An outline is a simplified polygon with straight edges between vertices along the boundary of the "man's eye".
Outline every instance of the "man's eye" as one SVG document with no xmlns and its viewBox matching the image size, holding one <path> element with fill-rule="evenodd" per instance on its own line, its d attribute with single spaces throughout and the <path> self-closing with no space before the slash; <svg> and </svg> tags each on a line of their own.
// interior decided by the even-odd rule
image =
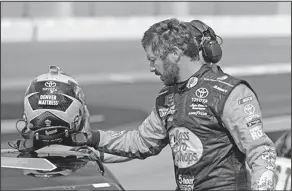
<svg viewBox="0 0 292 191">
<path fill-rule="evenodd" d="M 151 62 L 153 62 L 157 59 L 154 58 L 146 58 Z"/>
</svg>

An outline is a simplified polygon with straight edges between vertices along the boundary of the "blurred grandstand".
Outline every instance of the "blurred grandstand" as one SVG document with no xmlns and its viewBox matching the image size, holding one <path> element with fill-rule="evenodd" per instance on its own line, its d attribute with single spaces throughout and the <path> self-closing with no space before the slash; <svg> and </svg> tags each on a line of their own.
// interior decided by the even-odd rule
<svg viewBox="0 0 292 191">
<path fill-rule="evenodd" d="M 14 122 L 20 116 L 22 109 L 22 102 L 24 91 L 30 80 L 47 70 L 48 65 L 54 64 L 58 65 L 66 72 L 75 76 L 84 88 L 87 103 L 92 114 L 93 126 L 103 129 L 129 129 L 134 128 L 142 122 L 152 107 L 154 98 L 161 87 L 158 80 L 148 73 L 148 64 L 140 44 L 140 38 L 145 30 L 156 20 L 172 17 L 176 17 L 188 20 L 193 19 L 202 19 L 214 29 L 224 39 L 223 48 L 223 57 L 220 63 L 232 74 L 241 76 L 248 80 L 258 93 L 263 109 L 265 130 L 274 142 L 284 131 L 291 129 L 291 2 L 285 2 L 1 2 L 1 147 L 9 140 L 15 139 Z M 126 189 L 134 190 L 141 189 L 174 189 L 173 166 L 171 159 L 170 150 L 166 149 L 160 156 L 151 158 L 144 161 L 133 161 L 129 163 L 114 165 L 109 165 Z M 279 179 L 278 189 L 291 189 L 291 182 L 286 181 L 291 175 L 283 174 Z M 291 169 L 291 165 L 284 160 L 283 168 Z M 159 173 L 154 174 L 152 169 L 156 169 Z"/>
<path fill-rule="evenodd" d="M 271 15 L 280 14 L 291 15 L 291 8 L 288 2 L 1 2 L 1 18 L 26 18 L 49 17 L 103 17 L 107 16 L 116 17 L 139 16 L 160 15 L 173 15 L 177 16 L 194 15 L 217 15 L 215 16 L 226 15 L 234 16 L 241 15 Z"/>
</svg>

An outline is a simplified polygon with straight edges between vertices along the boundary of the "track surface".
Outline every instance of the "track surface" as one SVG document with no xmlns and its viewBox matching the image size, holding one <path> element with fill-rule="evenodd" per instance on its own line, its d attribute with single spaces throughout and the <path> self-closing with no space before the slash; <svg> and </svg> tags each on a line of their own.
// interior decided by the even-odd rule
<svg viewBox="0 0 292 191">
<path fill-rule="evenodd" d="M 148 67 L 143 50 L 139 42 L 126 42 L 122 42 L 68 43 L 17 44 L 1 44 L 1 51 L 2 55 L 1 60 L 1 81 L 18 78 L 28 77 L 32 78 L 47 71 L 47 65 L 52 64 L 60 65 L 66 72 L 73 75 L 83 73 L 99 73 L 131 71 L 148 71 Z M 82 86 L 86 96 L 87 104 L 92 115 L 101 114 L 105 115 L 105 122 L 91 125 L 95 128 L 106 129 L 114 128 L 119 129 L 131 129 L 137 127 L 145 118 L 150 111 L 154 103 L 155 98 L 162 85 L 158 82 L 153 82 L 149 83 L 121 84 Z M 168 147 L 159 156 L 150 158 L 143 161 L 138 160 L 120 164 L 109 165 L 126 189 L 174 189 L 174 183 L 172 161 Z M 291 53 L 291 45 L 289 39 L 271 39 L 260 40 L 256 39 L 224 41 L 224 56 L 222 62 L 224 66 L 232 66 L 248 64 L 271 64 L 274 62 L 286 62 L 290 63 Z M 243 78 L 250 82 L 258 94 L 260 101 L 264 118 L 291 114 L 291 74 L 277 75 L 247 76 Z M 14 90 L 1 91 L 1 120 L 8 119 L 15 119 L 21 116 L 23 109 L 22 104 L 24 89 L 16 89 Z M 1 145 L 7 141 L 19 138 L 16 134 L 1 134 Z M 280 132 L 267 134 L 274 140 L 282 133 Z"/>
</svg>

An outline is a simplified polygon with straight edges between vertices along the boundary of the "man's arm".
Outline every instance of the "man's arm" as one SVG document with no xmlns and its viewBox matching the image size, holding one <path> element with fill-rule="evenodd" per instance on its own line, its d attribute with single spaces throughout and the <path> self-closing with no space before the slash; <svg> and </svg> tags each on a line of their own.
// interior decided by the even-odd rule
<svg viewBox="0 0 292 191">
<path fill-rule="evenodd" d="M 125 131 L 103 131 L 99 130 L 96 132 L 92 132 L 92 137 L 91 146 L 98 150 L 102 152 L 120 156 L 131 158 L 145 159 L 147 157 L 159 154 L 162 149 L 168 144 L 168 138 L 166 130 L 162 122 L 157 113 L 155 107 L 150 114 L 145 120 L 138 128 L 137 130 Z"/>
<path fill-rule="evenodd" d="M 126 162 L 132 160 L 134 159 L 132 158 L 131 158 L 120 156 L 115 155 L 106 153 L 102 153 L 101 151 L 100 156 L 100 157 L 103 163 L 117 163 Z"/>
<path fill-rule="evenodd" d="M 229 131 L 238 147 L 241 151 L 246 154 L 246 161 L 251 171 L 251 185 L 253 190 L 265 190 L 269 189 L 273 190 L 275 189 L 276 155 L 274 143 L 270 139 L 263 131 L 263 121 L 259 103 L 254 93 L 244 84 L 240 84 L 232 91 L 226 102 L 222 116 L 222 120 L 226 127 Z"/>
</svg>

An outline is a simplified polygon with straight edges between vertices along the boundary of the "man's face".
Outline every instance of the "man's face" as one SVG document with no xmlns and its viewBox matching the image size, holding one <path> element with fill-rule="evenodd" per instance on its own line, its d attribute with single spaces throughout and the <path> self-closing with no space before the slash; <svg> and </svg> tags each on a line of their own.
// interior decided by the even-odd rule
<svg viewBox="0 0 292 191">
<path fill-rule="evenodd" d="M 151 44 L 145 48 L 145 49 L 147 56 L 147 58 L 150 62 L 150 72 L 154 72 L 156 75 L 160 76 L 160 78 L 165 85 L 167 86 L 174 85 L 177 81 L 179 73 L 179 68 L 177 64 L 173 58 L 172 53 L 167 55 L 165 59 L 161 59 L 160 56 L 156 56 L 152 50 Z"/>
</svg>

